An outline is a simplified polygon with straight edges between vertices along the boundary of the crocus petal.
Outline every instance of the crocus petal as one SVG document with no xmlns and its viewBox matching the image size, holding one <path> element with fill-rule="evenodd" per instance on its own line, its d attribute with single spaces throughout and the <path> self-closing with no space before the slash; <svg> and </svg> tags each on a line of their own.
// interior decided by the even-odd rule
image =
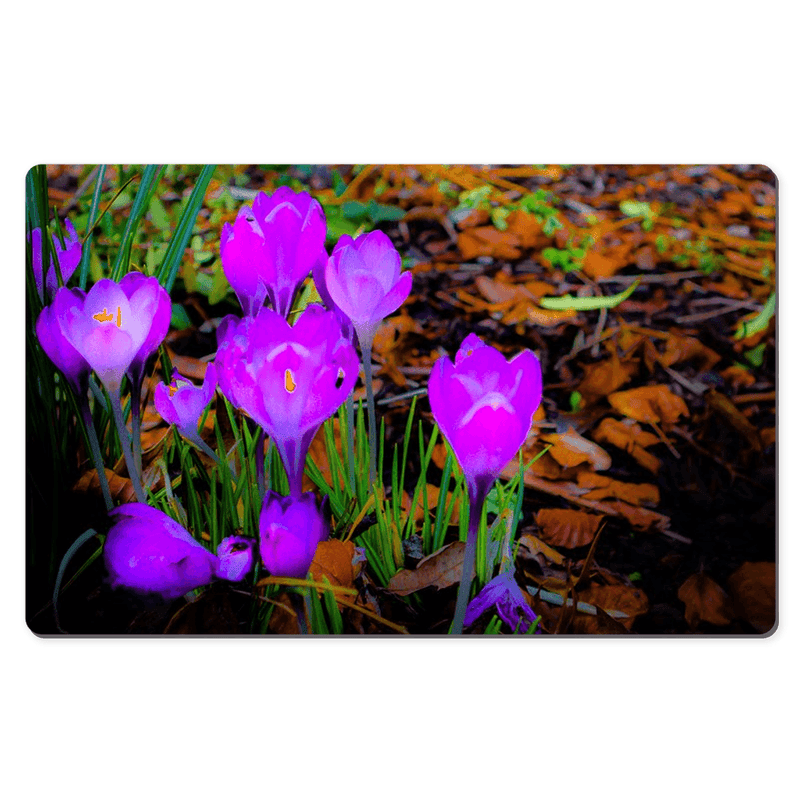
<svg viewBox="0 0 800 800">
<path fill-rule="evenodd" d="M 90 367 L 86 360 L 63 335 L 55 308 L 55 303 L 43 309 L 36 322 L 36 331 L 37 337 L 44 351 L 57 368 L 63 373 L 78 395 L 82 395 L 88 387 L 88 379 Z M 66 293 L 69 299 L 73 297 L 69 290 L 65 288 L 58 291 Z"/>
</svg>

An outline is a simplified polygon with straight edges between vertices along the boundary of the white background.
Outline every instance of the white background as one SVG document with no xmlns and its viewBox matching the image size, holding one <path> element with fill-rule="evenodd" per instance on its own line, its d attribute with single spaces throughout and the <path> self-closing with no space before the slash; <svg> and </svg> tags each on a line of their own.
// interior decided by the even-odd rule
<svg viewBox="0 0 800 800">
<path fill-rule="evenodd" d="M 174 9 L 163 2 L 25 4 L 5 13 L 1 61 L 4 155 L 1 230 L 7 249 L 4 335 L 10 370 L 2 392 L 4 564 L 1 582 L 3 785 L 12 798 L 355 797 L 550 797 L 737 798 L 790 796 L 796 750 L 798 659 L 795 425 L 797 179 L 797 29 L 788 4 L 728 2 L 439 3 L 410 0 L 404 3 L 249 4 L 200 2 Z M 767 163 L 780 178 L 781 463 L 780 628 L 769 640 L 604 639 L 275 641 L 78 639 L 41 640 L 24 623 L 23 319 L 24 175 L 34 163 L 220 163 Z"/>
</svg>

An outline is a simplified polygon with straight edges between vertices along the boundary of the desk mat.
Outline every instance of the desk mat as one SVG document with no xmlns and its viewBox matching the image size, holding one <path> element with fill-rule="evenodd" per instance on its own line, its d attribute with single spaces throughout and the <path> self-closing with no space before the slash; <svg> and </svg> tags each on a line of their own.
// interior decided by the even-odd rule
<svg viewBox="0 0 800 800">
<path fill-rule="evenodd" d="M 766 636 L 776 628 L 776 176 L 761 165 L 39 165 L 26 179 L 27 625 L 37 635 L 516 635 Z"/>
</svg>

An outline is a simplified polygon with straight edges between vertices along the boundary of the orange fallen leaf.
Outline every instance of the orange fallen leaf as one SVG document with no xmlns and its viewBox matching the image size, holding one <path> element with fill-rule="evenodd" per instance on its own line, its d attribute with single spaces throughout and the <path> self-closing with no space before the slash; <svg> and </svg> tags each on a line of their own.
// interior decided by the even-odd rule
<svg viewBox="0 0 800 800">
<path fill-rule="evenodd" d="M 622 500 L 610 500 L 603 503 L 610 513 L 623 518 L 636 530 L 644 532 L 655 531 L 665 532 L 669 530 L 671 520 L 668 516 L 637 506 L 632 505 Z"/>
<path fill-rule="evenodd" d="M 528 320 L 536 325 L 544 327 L 551 327 L 568 322 L 578 322 L 577 314 L 572 310 L 562 310 L 544 309 L 532 304 L 527 307 Z"/>
<path fill-rule="evenodd" d="M 564 556 L 537 537 L 531 534 L 525 534 L 519 539 L 520 547 L 525 549 L 532 555 L 542 554 L 550 563 L 554 563 L 559 566 L 563 566 L 565 562 Z"/>
<path fill-rule="evenodd" d="M 772 562 L 745 562 L 728 578 L 727 585 L 739 617 L 745 620 L 760 633 L 767 633 L 774 627 L 776 620 L 776 564 Z"/>
<path fill-rule="evenodd" d="M 464 559 L 465 543 L 460 541 L 449 544 L 420 561 L 414 570 L 403 569 L 393 576 L 387 585 L 388 590 L 403 597 L 425 588 L 432 587 L 439 589 L 446 588 L 460 581 Z"/>
<path fill-rule="evenodd" d="M 724 626 L 729 624 L 735 616 L 730 598 L 724 590 L 709 576 L 702 571 L 687 578 L 678 590 L 678 597 L 685 605 L 685 618 L 691 629 L 695 630 L 701 620 L 717 626 Z"/>
<path fill-rule="evenodd" d="M 667 431 L 676 423 L 681 416 L 689 416 L 689 411 L 684 400 L 672 392 L 667 385 L 654 385 L 641 387 L 621 392 L 616 392 L 609 395 L 608 400 L 612 407 L 621 414 L 639 422 L 652 423 L 661 423 Z"/>
<path fill-rule="evenodd" d="M 743 388 L 746 388 L 755 384 L 756 380 L 755 376 L 745 368 L 734 365 L 727 368 L 720 373 L 721 377 L 730 385 L 733 391 L 738 391 Z"/>
<path fill-rule="evenodd" d="M 593 250 L 587 252 L 583 262 L 583 271 L 590 277 L 594 279 L 606 277 L 611 277 L 626 265 L 625 262 L 617 261 Z"/>
<path fill-rule="evenodd" d="M 628 382 L 638 369 L 638 364 L 632 361 L 622 362 L 614 352 L 610 359 L 601 362 L 582 365 L 584 370 L 584 376 L 576 391 L 580 393 L 586 404 L 590 404 L 603 397 L 615 391 Z"/>
<path fill-rule="evenodd" d="M 593 434 L 595 440 L 601 443 L 611 444 L 628 453 L 643 467 L 654 474 L 658 473 L 661 463 L 658 458 L 647 452 L 645 448 L 659 443 L 660 439 L 655 435 L 643 430 L 639 425 L 631 420 L 618 420 L 608 417 L 600 422 Z"/>
<path fill-rule="evenodd" d="M 646 613 L 649 609 L 649 603 L 646 595 L 641 589 L 623 584 L 603 585 L 593 583 L 588 588 L 577 593 L 578 601 L 588 603 L 602 610 L 627 630 L 631 630 L 637 617 Z M 576 613 L 572 622 L 572 632 L 586 634 L 600 633 L 603 625 L 603 618 L 596 615 L 581 613 Z M 626 616 L 617 616 L 612 612 L 621 612 Z"/>
<path fill-rule="evenodd" d="M 105 473 L 112 500 L 121 504 L 136 502 L 136 497 L 131 480 L 120 476 L 105 467 Z M 87 493 L 98 497 L 102 497 L 98 473 L 96 469 L 90 469 L 82 475 L 73 487 L 73 491 L 80 493 Z"/>
<path fill-rule="evenodd" d="M 590 489 L 581 497 L 591 500 L 603 500 L 608 498 L 619 499 L 636 506 L 640 505 L 657 506 L 661 500 L 658 487 L 652 484 L 640 484 L 623 482 L 585 469 L 578 474 L 577 481 L 579 487 Z"/>
<path fill-rule="evenodd" d="M 695 337 L 680 335 L 670 332 L 664 352 L 660 355 L 659 360 L 662 366 L 669 367 L 687 362 L 692 362 L 696 364 L 698 370 L 705 371 L 712 369 L 720 360 L 721 356 L 703 344 Z"/>
<path fill-rule="evenodd" d="M 602 516 L 569 509 L 540 509 L 536 516 L 536 522 L 540 529 L 540 538 L 548 544 L 573 549 L 590 544 L 597 532 L 602 521 Z"/>
<path fill-rule="evenodd" d="M 507 231 L 499 231 L 493 225 L 466 229 L 458 234 L 457 244 L 464 260 L 470 260 L 482 256 L 489 256 L 494 258 L 511 260 L 520 258 L 522 254 L 519 237 L 515 234 Z"/>
<path fill-rule="evenodd" d="M 608 453 L 600 446 L 577 433 L 571 426 L 566 433 L 558 434 L 547 434 L 540 437 L 543 441 L 554 445 L 549 449 L 548 454 L 563 467 L 573 467 L 586 462 L 590 463 L 595 470 L 602 471 L 611 468 L 612 460 Z"/>
<path fill-rule="evenodd" d="M 336 539 L 329 539 L 319 543 L 310 568 L 311 579 L 317 582 L 323 582 L 323 578 L 327 578 L 331 585 L 352 588 L 356 577 L 361 569 L 361 563 L 354 564 L 355 552 L 355 544 L 351 541 L 346 542 Z"/>
</svg>

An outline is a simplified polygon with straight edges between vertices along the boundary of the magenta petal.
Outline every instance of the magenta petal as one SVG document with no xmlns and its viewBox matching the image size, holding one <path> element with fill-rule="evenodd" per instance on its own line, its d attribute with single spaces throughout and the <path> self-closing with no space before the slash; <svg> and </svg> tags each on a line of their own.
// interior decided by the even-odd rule
<svg viewBox="0 0 800 800">
<path fill-rule="evenodd" d="M 104 545 L 104 558 L 112 586 L 120 586 L 141 593 L 156 593 L 169 600 L 210 583 L 217 569 L 218 559 L 200 544 L 181 526 L 162 512 L 143 504 L 134 503 L 124 505 L 112 510 L 109 514 L 114 520 Z"/>
<path fill-rule="evenodd" d="M 88 379 L 90 367 L 86 360 L 63 335 L 56 312 L 54 304 L 44 308 L 37 319 L 36 326 L 37 337 L 44 351 L 57 368 L 63 373 L 79 396 L 83 394 L 88 386 Z M 60 291 L 72 297 L 68 289 L 61 289 Z"/>
</svg>

